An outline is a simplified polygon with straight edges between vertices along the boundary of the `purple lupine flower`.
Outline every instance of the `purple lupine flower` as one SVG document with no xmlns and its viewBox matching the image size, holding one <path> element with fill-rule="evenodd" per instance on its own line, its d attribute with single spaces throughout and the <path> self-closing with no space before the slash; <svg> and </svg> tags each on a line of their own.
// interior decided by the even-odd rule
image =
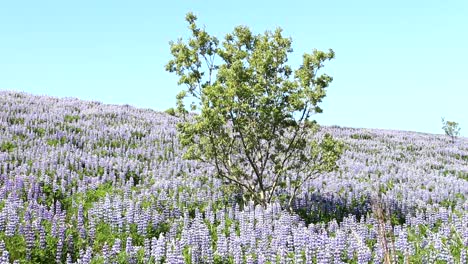
<svg viewBox="0 0 468 264">
<path fill-rule="evenodd" d="M 147 238 L 145 238 L 144 241 L 144 254 L 145 262 L 148 262 L 150 257 L 151 257 L 151 240 Z"/>
<path fill-rule="evenodd" d="M 5 249 L 5 245 L 4 241 L 0 239 L 0 252 L 3 252 Z"/>
<path fill-rule="evenodd" d="M 43 227 L 41 223 L 39 226 L 39 245 L 41 249 L 44 249 L 46 246 L 46 235 L 44 227 Z"/>
<path fill-rule="evenodd" d="M 206 217 L 211 225 L 212 223 L 213 225 L 215 216 L 214 214 L 210 209 L 209 207 L 208 209 L 205 213 L 206 215 Z"/>
<path fill-rule="evenodd" d="M 460 257 L 460 263 L 468 263 L 468 261 L 467 250 L 461 250 Z"/>
<path fill-rule="evenodd" d="M 115 210 L 113 216 L 113 221 L 117 227 L 117 231 L 119 232 L 123 230 L 122 229 L 124 225 L 124 220 L 122 216 L 122 205 L 120 200 L 116 200 L 115 202 L 114 200 L 114 206 Z"/>
<path fill-rule="evenodd" d="M 85 256 L 84 261 L 85 259 L 84 263 L 91 263 L 92 257 L 92 249 L 89 245 L 86 249 Z"/>
<path fill-rule="evenodd" d="M 9 206 L 8 207 L 7 211 L 8 213 L 8 217 L 6 226 L 5 231 L 5 235 L 8 236 L 12 236 L 15 234 L 17 227 L 17 226 L 19 223 L 19 218 L 15 210 Z"/>
<path fill-rule="evenodd" d="M 128 236 L 126 240 L 126 252 L 127 254 L 131 254 L 133 251 L 132 239 L 131 236 Z"/>
<path fill-rule="evenodd" d="M 367 264 L 371 259 L 372 255 L 368 247 L 364 245 L 361 245 L 358 250 L 358 263 L 361 264 Z"/>
<path fill-rule="evenodd" d="M 0 231 L 4 231 L 5 227 L 6 219 L 7 212 L 5 211 L 6 207 L 4 207 L 0 212 Z"/>
<path fill-rule="evenodd" d="M 322 247 L 321 248 L 318 252 L 316 257 L 317 259 L 317 264 L 325 264 L 330 263 L 331 255 L 331 253 L 328 246 L 324 245 L 326 246 Z"/>
<path fill-rule="evenodd" d="M 60 237 L 59 237 L 56 247 L 56 263 L 61 263 L 62 256 L 63 242 L 64 242 L 62 238 Z"/>
<path fill-rule="evenodd" d="M 84 224 L 83 206 L 82 204 L 79 204 L 78 211 L 77 219 L 78 227 L 79 234 L 82 239 L 85 239 L 86 235 L 86 232 Z"/>
<path fill-rule="evenodd" d="M 80 249 L 79 254 L 79 258 L 77 262 L 81 264 L 89 264 L 91 263 L 92 255 L 91 256 L 92 249 L 89 247 L 87 247 L 86 250 Z"/>
<path fill-rule="evenodd" d="M 140 214 L 138 214 L 134 217 L 136 218 L 135 220 L 137 224 L 137 233 L 143 236 L 146 236 L 146 233 L 148 220 L 147 220 L 145 212 L 140 212 Z"/>
<path fill-rule="evenodd" d="M 181 264 L 185 263 L 184 260 L 181 250 L 180 245 L 176 242 L 178 241 L 172 241 L 170 245 L 168 247 L 167 259 L 167 263 Z"/>
<path fill-rule="evenodd" d="M 55 214 L 58 215 L 62 213 L 61 209 L 61 205 L 60 201 L 56 201 L 55 204 Z"/>
<path fill-rule="evenodd" d="M 267 260 L 266 260 L 265 256 L 262 251 L 258 251 L 260 252 L 257 252 L 257 264 L 265 264 Z"/>
<path fill-rule="evenodd" d="M 437 259 L 444 261 L 447 263 L 454 263 L 454 262 L 453 258 L 448 250 L 444 247 L 443 246 L 437 256 Z"/>
<path fill-rule="evenodd" d="M 94 243 L 94 239 L 96 231 L 96 224 L 94 218 L 95 217 L 88 217 L 88 240 L 91 245 Z"/>
<path fill-rule="evenodd" d="M 222 257 L 223 259 L 227 257 L 228 247 L 228 242 L 226 237 L 223 231 L 224 227 L 225 226 L 219 225 L 217 228 L 217 235 L 218 239 L 217 243 L 217 247 L 216 251 L 218 255 Z"/>
<path fill-rule="evenodd" d="M 109 251 L 109 247 L 107 243 L 108 242 L 105 242 L 102 249 L 102 254 L 104 261 L 105 264 L 109 263 L 110 257 L 111 257 L 111 253 Z"/>
<path fill-rule="evenodd" d="M 156 263 L 158 263 L 162 257 L 162 252 L 160 252 L 160 248 L 158 244 L 158 239 L 155 237 L 153 237 L 151 241 L 151 256 Z"/>
<path fill-rule="evenodd" d="M 127 261 L 130 263 L 135 263 L 136 259 L 135 258 L 135 252 L 134 247 L 132 243 L 132 239 L 131 236 L 128 236 L 126 242 L 126 247 L 125 251 L 127 255 Z"/>
<path fill-rule="evenodd" d="M 305 251 L 305 263 L 308 264 L 312 264 L 313 262 L 314 255 L 314 251 L 310 245 L 307 245 Z"/>
<path fill-rule="evenodd" d="M 9 263 L 9 259 L 10 255 L 8 251 L 7 250 L 3 250 L 1 258 L 1 263 Z"/>
<path fill-rule="evenodd" d="M 111 252 L 112 256 L 115 256 L 119 254 L 121 250 L 121 240 L 117 238 L 116 240 L 115 238 L 114 244 L 113 244 Z"/>
<path fill-rule="evenodd" d="M 234 263 L 238 264 L 242 263 L 242 259 L 243 255 L 242 254 L 242 250 L 239 239 L 238 237 L 233 237 L 231 240 L 231 236 L 230 236 L 232 248 L 232 252 L 234 259 Z"/>
<path fill-rule="evenodd" d="M 26 245 L 26 251 L 27 259 L 31 259 L 30 258 L 31 251 L 34 245 L 35 240 L 34 235 L 34 231 L 33 233 L 32 227 L 30 223 L 26 223 L 24 229 L 24 234 Z"/>
</svg>

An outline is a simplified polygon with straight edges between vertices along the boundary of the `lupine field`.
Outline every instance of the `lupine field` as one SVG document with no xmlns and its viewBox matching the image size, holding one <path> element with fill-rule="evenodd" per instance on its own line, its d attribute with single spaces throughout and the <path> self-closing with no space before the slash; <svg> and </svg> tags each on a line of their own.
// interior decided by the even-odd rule
<svg viewBox="0 0 468 264">
<path fill-rule="evenodd" d="M 213 169 L 205 164 L 183 160 L 175 129 L 176 117 L 152 110 L 67 98 L 57 98 L 2 91 L 0 97 L 0 263 L 292 263 L 384 263 L 385 242 L 391 250 L 393 263 L 467 263 L 468 231 L 468 138 L 458 138 L 453 145 L 447 136 L 400 131 L 323 127 L 319 133 L 329 132 L 348 146 L 339 161 L 339 171 L 321 175 L 305 186 L 295 202 L 293 214 L 283 210 L 278 202 L 265 208 L 251 204 L 241 204 L 237 193 L 213 177 Z M 383 223 L 375 212 L 375 193 L 381 194 L 378 203 L 386 217 Z"/>
</svg>

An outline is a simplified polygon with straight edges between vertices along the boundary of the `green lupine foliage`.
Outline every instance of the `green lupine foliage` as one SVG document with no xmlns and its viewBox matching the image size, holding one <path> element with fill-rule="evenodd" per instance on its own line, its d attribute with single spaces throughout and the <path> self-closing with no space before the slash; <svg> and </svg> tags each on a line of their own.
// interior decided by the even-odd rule
<svg viewBox="0 0 468 264">
<path fill-rule="evenodd" d="M 71 115 L 65 115 L 64 117 L 64 121 L 67 122 L 72 123 L 77 121 L 81 118 L 79 116 Z"/>
<path fill-rule="evenodd" d="M 13 151 L 16 147 L 17 146 L 13 143 L 9 141 L 5 142 L 2 142 L 0 145 L 0 152 L 9 152 Z"/>
<path fill-rule="evenodd" d="M 336 163 L 342 152 L 342 145 L 329 135 L 314 136 L 319 130 L 319 126 L 310 117 L 323 111 L 319 106 L 333 77 L 319 73 L 325 62 L 334 58 L 335 54 L 332 50 L 326 52 L 317 50 L 303 55 L 303 64 L 295 71 L 287 64 L 288 54 L 292 52 L 292 39 L 283 37 L 281 28 L 261 34 L 253 34 L 248 27 L 238 26 L 221 41 L 196 25 L 197 16 L 189 12 L 186 17 L 191 35 L 187 41 L 170 42 L 172 58 L 166 66 L 166 70 L 179 76 L 178 85 L 184 84 L 187 88 L 177 95 L 177 115 L 183 119 L 178 128 L 180 142 L 186 149 L 185 158 L 208 162 L 215 166 L 218 177 L 230 183 L 234 183 L 242 190 L 245 200 L 252 200 L 259 204 L 265 205 L 274 199 L 279 188 L 291 188 L 293 194 L 285 199 L 289 207 L 302 184 L 320 173 L 336 169 Z M 188 100 L 192 100 L 189 107 L 185 105 Z M 195 111 L 196 115 L 188 114 Z"/>
</svg>

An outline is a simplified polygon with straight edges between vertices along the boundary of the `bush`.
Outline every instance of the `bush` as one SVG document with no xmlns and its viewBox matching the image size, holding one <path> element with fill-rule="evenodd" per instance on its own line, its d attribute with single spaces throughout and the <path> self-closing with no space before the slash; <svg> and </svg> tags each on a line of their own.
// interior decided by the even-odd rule
<svg viewBox="0 0 468 264">
<path fill-rule="evenodd" d="M 164 111 L 166 113 L 172 116 L 176 116 L 176 112 L 174 108 L 170 107 L 172 108 L 170 108 Z"/>
</svg>

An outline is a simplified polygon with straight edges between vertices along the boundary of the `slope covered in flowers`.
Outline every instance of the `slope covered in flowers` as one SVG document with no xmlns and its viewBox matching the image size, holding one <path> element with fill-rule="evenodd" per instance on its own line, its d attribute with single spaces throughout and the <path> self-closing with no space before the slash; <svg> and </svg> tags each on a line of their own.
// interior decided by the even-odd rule
<svg viewBox="0 0 468 264">
<path fill-rule="evenodd" d="M 295 213 L 284 211 L 277 202 L 265 208 L 251 204 L 240 206 L 235 192 L 211 177 L 213 170 L 207 165 L 181 159 L 182 151 L 177 142 L 175 126 L 177 119 L 167 114 L 128 106 L 118 106 L 67 98 L 62 99 L 2 91 L 0 97 L 0 263 L 295 263 L 383 263 L 386 246 L 398 263 L 467 263 L 468 229 L 467 196 L 468 188 L 468 138 L 459 138 L 453 145 L 446 136 L 397 131 L 324 127 L 320 133 L 329 132 L 346 144 L 347 148 L 339 163 L 340 171 L 321 175 L 305 186 L 295 203 Z M 378 204 L 384 209 L 385 221 L 375 215 L 375 193 L 380 193 Z"/>
</svg>

